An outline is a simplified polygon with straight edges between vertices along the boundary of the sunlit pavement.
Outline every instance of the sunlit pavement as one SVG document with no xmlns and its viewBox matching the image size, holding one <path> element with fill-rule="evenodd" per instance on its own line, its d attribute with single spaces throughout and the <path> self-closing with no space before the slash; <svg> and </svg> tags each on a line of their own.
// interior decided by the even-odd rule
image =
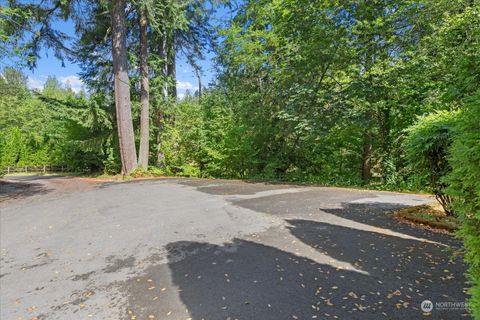
<svg viewBox="0 0 480 320">
<path fill-rule="evenodd" d="M 0 319 L 260 319 L 419 319 L 465 319 L 469 317 L 465 309 L 448 307 L 440 311 L 436 303 L 466 301 L 464 267 L 458 255 L 459 242 L 451 237 L 398 224 L 387 215 L 391 209 L 433 201 L 426 196 L 333 188 L 307 187 L 219 180 L 174 179 L 102 184 L 48 195 L 49 179 L 40 182 L 34 177 L 23 177 L 21 182 L 39 184 L 31 192 L 16 200 L 7 201 L 0 206 L 1 256 Z M 433 311 L 421 311 L 421 303 L 426 300 L 432 301 Z M 64 181 L 65 185 L 76 183 L 74 179 Z"/>
</svg>

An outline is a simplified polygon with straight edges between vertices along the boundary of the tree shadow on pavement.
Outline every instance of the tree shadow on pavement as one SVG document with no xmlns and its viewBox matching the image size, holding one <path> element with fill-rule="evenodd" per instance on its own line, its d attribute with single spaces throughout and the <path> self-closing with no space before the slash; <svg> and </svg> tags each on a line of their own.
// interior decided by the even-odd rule
<svg viewBox="0 0 480 320">
<path fill-rule="evenodd" d="M 342 203 L 342 207 L 333 209 L 332 208 L 320 209 L 322 211 L 336 216 L 342 218 L 369 225 L 375 227 L 387 229 L 415 237 L 423 238 L 439 242 L 450 245 L 454 247 L 460 247 L 461 243 L 459 240 L 449 235 L 434 233 L 425 229 L 418 228 L 405 224 L 400 223 L 393 218 L 392 214 L 394 211 L 408 206 L 403 204 L 389 203 L 379 203 L 373 202 L 371 203 Z"/>
<path fill-rule="evenodd" d="M 254 319 L 265 320 L 296 319 L 392 319 L 421 318 L 420 304 L 423 299 L 440 297 L 444 292 L 457 290 L 458 285 L 447 288 L 451 283 L 464 281 L 459 279 L 446 283 L 430 283 L 441 275 L 431 268 L 436 260 L 429 264 L 424 256 L 417 262 L 415 257 L 395 257 L 399 250 L 385 244 L 389 240 L 375 235 L 356 237 L 357 231 L 338 227 L 325 232 L 324 225 L 309 221 L 292 221 L 291 232 L 310 245 L 323 241 L 331 247 L 322 250 L 329 250 L 331 254 L 352 262 L 360 260 L 363 254 L 363 268 L 373 274 L 363 274 L 357 271 L 340 269 L 328 264 L 321 264 L 307 258 L 269 246 L 249 241 L 236 239 L 231 244 L 217 245 L 194 242 L 178 242 L 167 245 L 170 274 L 181 300 L 193 320 L 208 319 Z M 414 261 L 404 266 L 402 270 L 411 268 L 407 276 L 397 280 L 392 269 L 398 259 L 410 259 Z M 336 240 L 342 241 L 351 240 L 343 245 L 350 247 L 344 254 L 352 254 L 350 258 L 339 254 L 341 248 L 330 245 Z M 379 252 L 372 251 L 371 240 L 385 256 L 376 261 Z M 414 245 L 411 240 L 401 240 L 402 245 L 406 247 Z M 423 277 L 422 288 L 415 287 L 415 280 Z M 330 240 L 319 238 L 317 234 L 326 232 Z M 445 316 L 460 317 L 460 311 L 454 311 Z M 455 291 L 457 299 L 465 300 L 463 294 Z M 136 305 L 136 310 L 142 310 L 142 306 Z M 360 247 L 368 252 L 362 254 Z M 353 233 L 348 238 L 344 233 Z"/>
<path fill-rule="evenodd" d="M 27 198 L 36 195 L 41 195 L 46 194 L 52 191 L 51 189 L 40 183 L 28 183 L 20 181 L 8 181 L 0 180 L 0 203 L 10 200 L 15 200 Z"/>
<path fill-rule="evenodd" d="M 426 299 L 433 301 L 464 302 L 467 297 L 463 291 L 466 281 L 464 275 L 466 268 L 460 256 L 453 256 L 451 251 L 445 245 L 403 238 L 341 226 L 304 220 L 288 220 L 290 232 L 298 239 L 322 253 L 340 261 L 346 262 L 361 270 L 366 271 L 375 280 L 396 288 L 402 293 L 401 297 L 405 298 L 407 293 L 417 304 Z"/>
</svg>

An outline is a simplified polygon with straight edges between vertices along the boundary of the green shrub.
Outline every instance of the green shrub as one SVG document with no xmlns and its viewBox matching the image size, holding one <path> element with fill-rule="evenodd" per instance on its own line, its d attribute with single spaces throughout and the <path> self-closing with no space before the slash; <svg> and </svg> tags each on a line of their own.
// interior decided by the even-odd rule
<svg viewBox="0 0 480 320">
<path fill-rule="evenodd" d="M 2 146 L 3 144 L 2 152 L 0 160 L 2 167 L 11 166 L 16 166 L 19 161 L 20 161 L 22 153 L 22 148 L 24 146 L 19 128 L 15 127 L 7 131 L 3 136 L 3 140 Z"/>
<path fill-rule="evenodd" d="M 471 285 L 469 292 L 471 294 L 470 305 L 471 310 L 475 319 L 480 319 L 480 89 L 476 95 L 467 100 L 467 105 L 465 111 L 460 117 L 456 129 L 456 136 L 452 146 L 450 155 L 448 160 L 452 167 L 452 172 L 447 176 L 447 181 L 450 185 L 447 190 L 448 194 L 455 199 L 452 206 L 459 218 L 461 223 L 459 234 L 464 240 L 465 258 L 469 265 L 468 279 Z"/>
<path fill-rule="evenodd" d="M 451 167 L 447 159 L 448 152 L 453 140 L 454 130 L 454 126 L 459 114 L 458 112 L 443 111 L 439 111 L 420 118 L 417 123 L 406 130 L 408 134 L 405 143 L 406 158 L 415 178 L 423 189 L 433 193 L 438 201 L 442 206 L 447 214 L 451 215 L 454 213 L 449 206 L 452 200 L 450 196 L 445 193 L 446 184 L 444 179 L 451 170 Z"/>
</svg>

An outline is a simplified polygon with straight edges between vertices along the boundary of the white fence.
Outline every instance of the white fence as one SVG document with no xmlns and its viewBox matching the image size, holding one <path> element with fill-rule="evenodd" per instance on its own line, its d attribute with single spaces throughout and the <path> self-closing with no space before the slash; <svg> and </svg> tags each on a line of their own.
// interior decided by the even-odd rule
<svg viewBox="0 0 480 320">
<path fill-rule="evenodd" d="M 16 166 L 8 167 L 10 166 L 2 168 L 2 172 L 5 174 L 18 173 L 40 173 L 59 172 L 64 172 L 65 168 L 64 166 Z"/>
</svg>

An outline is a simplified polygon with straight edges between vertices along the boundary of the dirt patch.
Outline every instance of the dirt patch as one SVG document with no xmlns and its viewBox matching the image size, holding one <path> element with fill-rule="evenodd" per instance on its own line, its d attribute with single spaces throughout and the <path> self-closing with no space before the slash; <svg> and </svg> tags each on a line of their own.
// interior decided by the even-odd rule
<svg viewBox="0 0 480 320">
<path fill-rule="evenodd" d="M 90 178 L 67 178 L 69 179 L 62 178 L 57 179 L 51 179 L 48 183 L 49 187 L 53 189 L 57 193 L 65 193 L 81 191 L 89 190 L 96 186 L 99 182 L 94 179 Z"/>
<path fill-rule="evenodd" d="M 34 198 L 41 196 L 46 196 L 50 197 L 55 195 L 68 193 L 88 190 L 93 188 L 101 183 L 100 181 L 90 178 L 83 178 L 63 176 L 12 176 L 4 179 L 0 179 L 0 203 L 4 203 Z"/>
<path fill-rule="evenodd" d="M 453 233 L 458 227 L 458 222 L 454 216 L 447 216 L 442 208 L 439 204 L 436 203 L 432 204 L 427 204 L 416 206 L 399 209 L 393 213 L 393 217 L 399 222 L 423 229 L 427 229 L 433 232 L 440 233 Z"/>
</svg>

